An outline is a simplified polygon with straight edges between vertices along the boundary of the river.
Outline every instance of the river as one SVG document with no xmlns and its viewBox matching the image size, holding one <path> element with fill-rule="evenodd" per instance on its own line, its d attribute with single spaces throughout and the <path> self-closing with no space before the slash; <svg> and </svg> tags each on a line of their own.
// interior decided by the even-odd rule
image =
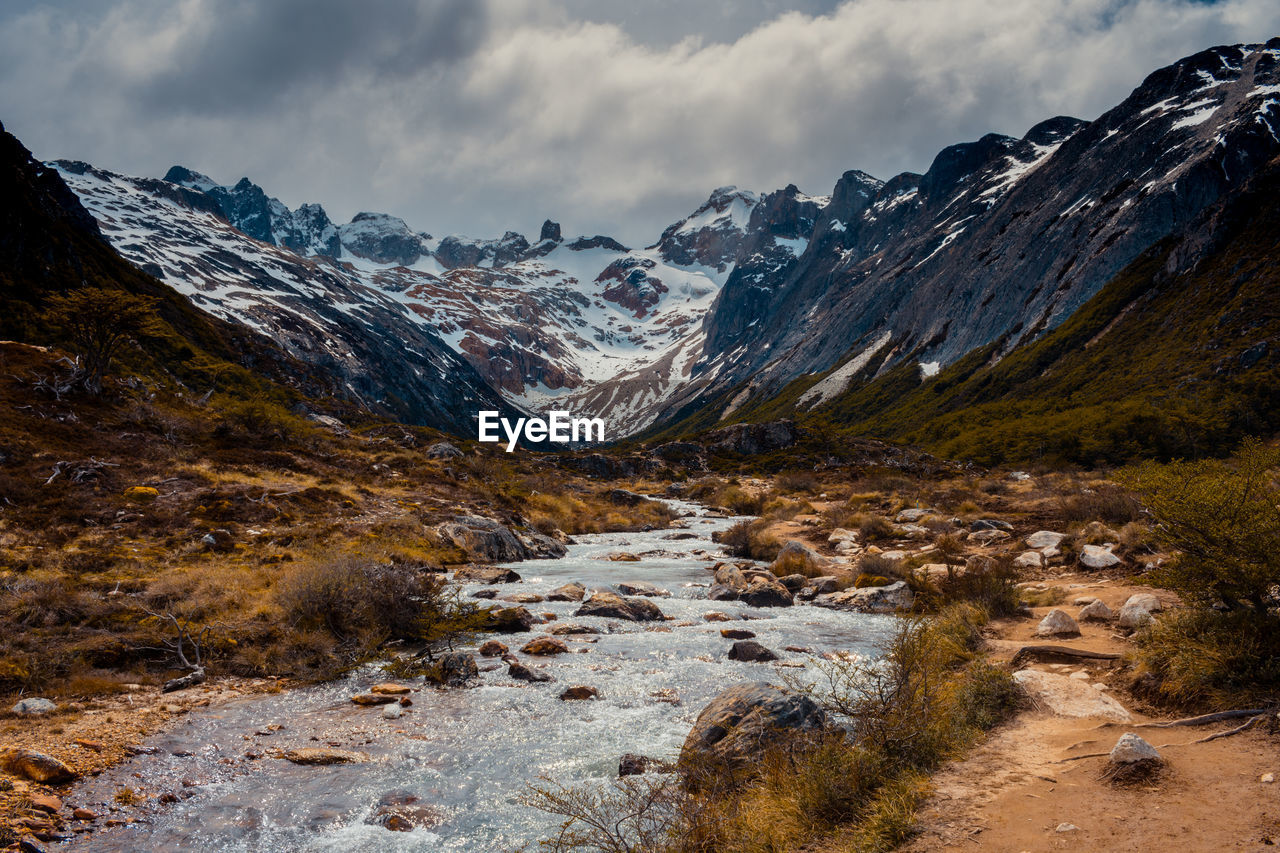
<svg viewBox="0 0 1280 853">
<path fill-rule="evenodd" d="M 77 786 L 73 801 L 107 814 L 122 787 L 175 792 L 177 802 L 117 809 L 135 822 L 74 841 L 66 849 L 91 851 L 500 851 L 545 837 L 557 820 L 519 802 L 519 796 L 542 775 L 564 782 L 610 781 L 624 752 L 673 759 L 699 711 L 723 688 L 745 680 L 779 681 L 786 665 L 803 664 L 809 654 L 783 651 L 788 646 L 874 655 L 891 630 L 892 617 L 844 613 L 808 606 L 763 609 L 705 599 L 712 564 L 692 551 L 720 552 L 709 536 L 739 520 L 707 517 L 697 505 L 672 501 L 686 529 L 580 536 L 564 558 L 511 565 L 525 580 L 501 590 L 543 593 L 572 580 L 593 588 L 639 579 L 669 590 L 672 597 L 653 599 L 672 621 L 648 625 L 572 615 L 578 603 L 528 604 L 529 609 L 600 629 L 593 643 L 565 636 L 574 653 L 548 658 L 519 657 L 532 667 L 544 667 L 555 682 L 530 684 L 510 679 L 505 665 L 483 672 L 475 688 L 415 691 L 409 712 L 394 720 L 383 719 L 380 708 L 355 707 L 348 697 L 388 677 L 373 666 L 323 685 L 239 700 L 187 716 L 175 728 L 148 741 L 158 752 L 137 757 Z M 372 822 L 379 802 L 413 796 L 439 816 L 431 827 L 396 833 Z M 300 766 L 269 756 L 272 750 L 327 745 L 365 752 L 371 761 L 351 765 Z M 727 661 L 723 627 L 747 627 L 782 659 L 777 665 Z M 595 686 L 601 699 L 561 702 L 559 692 L 575 683 Z M 610 562 L 605 555 L 622 550 L 634 553 L 660 552 L 636 562 Z M 553 622 L 527 633 L 502 637 L 514 651 Z M 706 622 L 701 616 L 714 609 L 736 618 L 732 623 Z M 500 661 L 478 657 L 482 670 Z"/>
</svg>

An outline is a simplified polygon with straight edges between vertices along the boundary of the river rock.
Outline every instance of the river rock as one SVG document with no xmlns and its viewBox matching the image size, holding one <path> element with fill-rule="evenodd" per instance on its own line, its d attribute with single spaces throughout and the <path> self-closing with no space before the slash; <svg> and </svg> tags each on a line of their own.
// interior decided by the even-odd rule
<svg viewBox="0 0 1280 853">
<path fill-rule="evenodd" d="M 1035 632 L 1035 636 L 1042 637 L 1065 636 L 1076 636 L 1080 634 L 1079 625 L 1072 617 L 1063 610 L 1055 608 L 1048 613 L 1040 622 Z"/>
<path fill-rule="evenodd" d="M 598 590 L 593 592 L 591 598 L 585 601 L 576 612 L 575 616 L 592 616 L 621 619 L 639 622 L 657 621 L 664 618 L 662 611 L 652 602 L 642 598 L 626 598 L 611 592 Z"/>
<path fill-rule="evenodd" d="M 1066 538 L 1066 534 L 1042 530 L 1029 535 L 1025 540 L 1027 547 L 1039 551 L 1050 548 L 1057 548 L 1062 542 Z"/>
<path fill-rule="evenodd" d="M 1144 762 L 1161 763 L 1163 760 L 1156 748 L 1142 738 L 1132 733 L 1125 733 L 1119 739 L 1109 754 L 1108 761 L 1113 764 L 1128 765 Z"/>
<path fill-rule="evenodd" d="M 509 608 L 493 608 L 486 612 L 483 624 L 483 630 L 499 633 L 517 633 L 530 631 L 532 626 L 540 623 L 540 619 L 521 606 Z"/>
<path fill-rule="evenodd" d="M 395 683 L 380 683 L 372 686 L 369 690 L 370 693 L 397 696 L 408 694 L 412 692 L 412 688 L 408 686 Z"/>
<path fill-rule="evenodd" d="M 551 636 L 542 636 L 534 639 L 525 644 L 521 649 L 524 654 L 543 656 L 557 655 L 569 652 L 569 648 L 563 641 Z"/>
<path fill-rule="evenodd" d="M 747 639 L 734 642 L 728 653 L 728 659 L 743 662 L 754 662 L 758 663 L 769 662 L 778 660 L 778 656 L 773 652 L 756 641 Z"/>
<path fill-rule="evenodd" d="M 739 600 L 745 604 L 755 607 L 789 607 L 793 605 L 793 597 L 791 592 L 778 581 L 764 577 L 756 577 L 751 580 L 746 588 L 739 596 Z"/>
<path fill-rule="evenodd" d="M 723 622 L 732 621 L 732 619 L 729 615 L 719 611 L 707 611 L 702 616 L 703 620 L 707 622 Z"/>
<path fill-rule="evenodd" d="M 567 555 L 567 548 L 564 542 L 552 536 L 531 530 L 516 530 L 515 535 L 527 552 L 525 559 L 557 559 Z M 556 531 L 563 535 L 563 531 Z"/>
<path fill-rule="evenodd" d="M 563 701 L 581 701 L 595 699 L 599 698 L 599 692 L 597 688 L 586 685 L 575 685 L 565 689 L 559 696 L 559 699 Z"/>
<path fill-rule="evenodd" d="M 67 764 L 56 758 L 33 750 L 21 749 L 11 749 L 0 753 L 0 770 L 38 783 L 55 785 L 69 783 L 75 779 L 76 775 Z"/>
<path fill-rule="evenodd" d="M 351 695 L 351 702 L 358 705 L 367 706 L 383 705 L 398 701 L 397 697 L 389 695 L 368 693 Z"/>
<path fill-rule="evenodd" d="M 578 635 L 585 635 L 600 634 L 599 630 L 593 627 L 575 623 L 559 623 L 548 630 L 547 633 L 555 636 Z"/>
<path fill-rule="evenodd" d="M 793 594 L 797 593 L 809 584 L 809 579 L 805 576 L 801 574 L 792 574 L 776 579 L 780 584 Z"/>
<path fill-rule="evenodd" d="M 808 587 L 812 589 L 816 595 L 832 593 L 838 591 L 839 583 L 839 579 L 835 576 L 825 575 L 809 579 Z"/>
<path fill-rule="evenodd" d="M 543 596 L 539 594 L 527 592 L 520 592 L 501 596 L 500 600 L 511 603 L 524 604 L 541 603 L 545 600 Z"/>
<path fill-rule="evenodd" d="M 1120 722 L 1131 721 L 1130 713 L 1114 699 L 1083 681 L 1074 679 L 1064 675 L 1034 670 L 1021 670 L 1013 674 L 1014 679 L 1024 690 L 1038 707 L 1057 716 L 1079 718 L 1095 717 Z"/>
<path fill-rule="evenodd" d="M 667 590 L 658 587 L 654 584 L 642 581 L 629 581 L 617 583 L 617 588 L 624 595 L 655 597 L 670 597 L 671 593 Z"/>
<path fill-rule="evenodd" d="M 462 515 L 436 526 L 428 531 L 428 536 L 439 543 L 456 547 L 465 552 L 470 559 L 491 563 L 515 562 L 529 557 L 528 551 L 511 530 L 493 519 L 471 515 Z"/>
<path fill-rule="evenodd" d="M 513 570 L 490 566 L 468 565 L 454 570 L 454 581 L 490 584 L 498 584 L 515 583 L 521 581 L 521 576 Z"/>
<path fill-rule="evenodd" d="M 640 561 L 640 557 L 634 553 L 626 552 L 616 552 L 608 555 L 607 558 L 609 561 L 620 562 L 636 562 Z"/>
<path fill-rule="evenodd" d="M 729 628 L 720 630 L 721 636 L 727 639 L 740 640 L 752 639 L 756 637 L 755 633 L 749 630 L 733 628 Z"/>
<path fill-rule="evenodd" d="M 507 645 L 497 640 L 489 640 L 482 644 L 478 650 L 481 655 L 485 657 L 498 657 L 506 654 L 509 650 Z"/>
<path fill-rule="evenodd" d="M 459 651 L 443 653 L 426 674 L 427 679 L 441 685 L 450 686 L 462 686 L 470 681 L 479 677 L 479 669 L 473 657 L 470 653 Z"/>
<path fill-rule="evenodd" d="M 628 753 L 620 757 L 618 775 L 620 777 L 645 774 L 651 768 L 658 772 L 668 772 L 672 769 L 670 763 L 638 754 Z"/>
<path fill-rule="evenodd" d="M 1077 616 L 1078 621 L 1110 621 L 1115 618 L 1115 614 L 1104 602 L 1099 599 L 1095 599 L 1080 610 Z"/>
<path fill-rule="evenodd" d="M 1102 569 L 1111 567 L 1121 563 L 1121 559 L 1117 556 L 1107 547 L 1095 545 L 1083 545 L 1078 559 L 1082 565 L 1091 569 Z"/>
<path fill-rule="evenodd" d="M 736 593 L 745 590 L 748 582 L 742 570 L 733 564 L 721 563 L 714 568 L 713 583 L 725 587 Z"/>
<path fill-rule="evenodd" d="M 810 697 L 762 682 L 745 682 L 722 691 L 699 714 L 681 749 L 679 764 L 686 768 L 697 768 L 709 759 L 734 764 L 756 758 L 764 748 L 795 736 L 824 729 L 827 722 L 826 715 Z"/>
<path fill-rule="evenodd" d="M 362 753 L 324 747 L 308 747 L 288 750 L 282 753 L 280 757 L 295 764 L 304 765 L 324 766 L 349 763 L 359 763 L 365 761 L 367 757 Z"/>
<path fill-rule="evenodd" d="M 831 609 L 869 613 L 887 613 L 910 609 L 914 602 L 914 595 L 905 581 L 897 581 L 887 586 L 855 588 L 837 592 L 819 595 L 813 601 L 814 605 Z"/>
<path fill-rule="evenodd" d="M 19 700 L 12 708 L 11 712 L 16 715 L 23 716 L 41 716 L 57 711 L 57 705 L 49 699 L 34 697 Z"/>
<path fill-rule="evenodd" d="M 63 809 L 63 803 L 61 799 L 55 796 L 47 794 L 30 794 L 28 797 L 30 808 L 50 814 L 57 814 Z"/>
<path fill-rule="evenodd" d="M 516 662 L 510 663 L 508 672 L 509 676 L 515 679 L 531 682 L 549 682 L 553 680 L 549 674 L 537 670 L 533 670 L 523 664 Z"/>
<path fill-rule="evenodd" d="M 381 716 L 385 719 L 391 720 L 400 718 L 404 712 L 403 707 L 398 703 L 386 705 L 382 708 Z"/>
<path fill-rule="evenodd" d="M 382 803 L 367 822 L 394 832 L 410 832 L 418 828 L 430 828 L 438 826 L 444 821 L 444 816 L 440 811 L 425 805 L 418 805 L 418 798 L 414 796 L 404 797 L 405 802 Z"/>
<path fill-rule="evenodd" d="M 575 582 L 572 582 L 559 587 L 547 594 L 546 601 L 582 601 L 586 594 L 586 590 L 583 585 Z"/>
<path fill-rule="evenodd" d="M 831 565 L 831 561 L 819 554 L 811 548 L 803 543 L 795 540 L 788 540 L 779 552 L 771 567 L 776 575 L 780 571 L 790 574 L 795 571 L 808 575 L 820 575 Z"/>
<path fill-rule="evenodd" d="M 477 599 L 492 600 L 497 599 L 499 591 L 491 588 L 486 588 L 475 591 L 470 596 Z"/>
</svg>

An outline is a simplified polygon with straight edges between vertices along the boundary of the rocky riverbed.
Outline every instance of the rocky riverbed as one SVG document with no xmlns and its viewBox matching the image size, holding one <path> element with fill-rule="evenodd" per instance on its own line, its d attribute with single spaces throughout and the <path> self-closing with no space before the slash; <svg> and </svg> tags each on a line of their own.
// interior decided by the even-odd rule
<svg viewBox="0 0 1280 853">
<path fill-rule="evenodd" d="M 554 825 L 554 819 L 521 803 L 518 797 L 542 775 L 570 782 L 614 779 L 624 753 L 674 760 L 698 713 L 724 688 L 746 681 L 774 682 L 815 655 L 841 653 L 874 655 L 891 628 L 893 618 L 811 606 L 769 607 L 706 598 L 720 550 L 710 537 L 739 519 L 710 517 L 693 504 L 674 504 L 685 515 L 673 530 L 582 536 L 563 558 L 509 564 L 522 579 L 503 583 L 464 582 L 463 595 L 480 594 L 508 607 L 524 606 L 538 620 L 529 631 L 495 637 L 508 649 L 467 647 L 479 670 L 466 687 L 437 689 L 412 679 L 409 694 L 389 693 L 387 673 L 370 666 L 339 682 L 231 702 L 195 713 L 145 744 L 149 751 L 73 788 L 74 800 L 108 819 L 128 821 L 72 843 L 71 850 L 126 851 L 161 849 L 252 850 L 496 850 L 536 841 Z M 575 599 L 574 586 L 618 592 L 625 607 L 585 607 Z M 774 657 L 729 652 L 742 641 L 758 643 Z M 354 695 L 386 698 L 379 704 L 353 704 Z M 626 619 L 630 609 L 647 616 Z"/>
</svg>

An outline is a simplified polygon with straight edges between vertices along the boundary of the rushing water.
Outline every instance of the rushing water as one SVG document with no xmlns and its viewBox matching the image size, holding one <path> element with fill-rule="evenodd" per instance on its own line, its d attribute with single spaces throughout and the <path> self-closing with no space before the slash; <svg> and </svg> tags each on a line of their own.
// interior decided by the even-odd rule
<svg viewBox="0 0 1280 853">
<path fill-rule="evenodd" d="M 612 779 L 623 752 L 674 759 L 698 712 L 723 688 L 744 680 L 779 681 L 781 665 L 728 662 L 723 626 L 746 626 L 785 663 L 803 663 L 808 655 L 783 651 L 786 646 L 874 654 L 889 628 L 890 617 L 841 613 L 805 605 L 767 610 L 704 599 L 712 563 L 692 551 L 719 552 L 709 536 L 740 519 L 705 518 L 697 506 L 674 502 L 688 529 L 582 536 L 563 559 L 514 564 L 524 583 L 502 586 L 502 592 L 545 592 L 572 580 L 593 587 L 640 579 L 670 590 L 672 597 L 653 599 L 673 621 L 648 625 L 572 615 L 579 604 L 550 602 L 527 607 L 602 630 L 593 643 L 564 636 L 574 653 L 550 658 L 519 657 L 553 675 L 555 682 L 528 684 L 509 678 L 505 665 L 482 672 L 477 688 L 414 692 L 412 709 L 398 720 L 383 719 L 380 708 L 354 707 L 349 696 L 387 678 L 374 667 L 334 683 L 273 695 L 251 697 L 189 716 L 173 730 L 148 741 L 159 753 L 134 759 L 80 785 L 74 801 L 108 812 L 115 792 L 124 787 L 177 793 L 177 803 L 121 811 L 140 820 L 73 843 L 70 849 L 101 851 L 178 850 L 229 851 L 496 851 L 535 841 L 555 825 L 555 819 L 518 801 L 528 784 L 545 775 L 562 782 Z M 417 797 L 441 817 L 434 827 L 395 833 L 371 822 L 380 800 L 405 793 Z M 369 754 L 368 763 L 322 767 L 299 766 L 268 756 L 250 760 L 245 754 L 328 744 Z M 574 683 L 598 687 L 600 700 L 560 702 L 558 693 Z M 619 549 L 634 553 L 660 552 L 636 562 L 610 562 L 603 557 Z M 753 621 L 709 624 L 701 618 L 710 609 Z M 501 637 L 515 651 L 545 626 L 535 626 L 533 633 Z M 672 539 L 673 533 L 693 533 L 696 538 Z M 497 662 L 480 658 L 482 670 Z"/>
</svg>

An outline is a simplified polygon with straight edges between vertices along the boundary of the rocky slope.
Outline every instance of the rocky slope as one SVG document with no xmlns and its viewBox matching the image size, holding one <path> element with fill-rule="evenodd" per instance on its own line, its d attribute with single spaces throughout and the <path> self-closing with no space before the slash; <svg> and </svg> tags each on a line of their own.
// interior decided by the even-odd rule
<svg viewBox="0 0 1280 853">
<path fill-rule="evenodd" d="M 690 413 L 714 400 L 707 412 L 718 418 L 749 401 L 773 397 L 791 380 L 841 367 L 795 402 L 802 410 L 834 398 L 855 383 L 910 358 L 925 377 L 978 347 L 999 341 L 995 358 L 1059 325 L 1145 249 L 1193 220 L 1204 209 L 1237 190 L 1280 149 L 1280 41 L 1259 45 L 1221 47 L 1199 53 L 1150 75 L 1124 102 L 1091 123 L 1062 117 L 1038 124 L 1020 139 L 994 135 L 942 150 L 925 175 L 903 174 L 882 183 L 857 171 L 844 175 L 817 217 L 807 248 L 793 264 L 749 265 L 740 257 L 705 322 L 704 357 L 693 365 L 694 380 L 665 413 Z"/>
</svg>

